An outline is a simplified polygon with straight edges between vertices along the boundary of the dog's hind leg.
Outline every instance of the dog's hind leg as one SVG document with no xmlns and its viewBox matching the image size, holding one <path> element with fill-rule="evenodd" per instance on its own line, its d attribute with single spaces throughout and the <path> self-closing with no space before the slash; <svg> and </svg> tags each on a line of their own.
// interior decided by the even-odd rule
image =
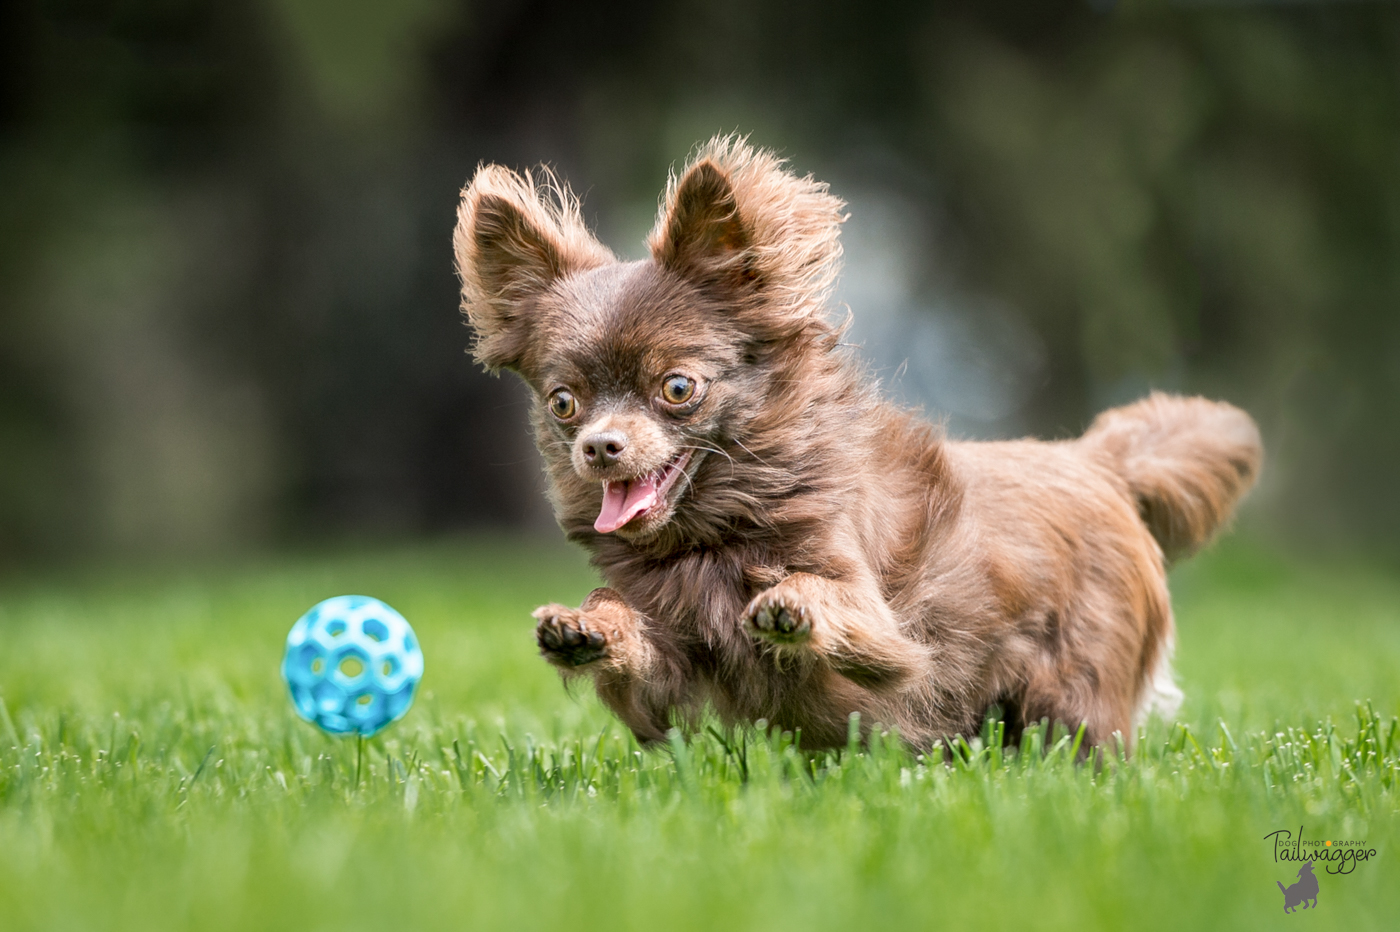
<svg viewBox="0 0 1400 932">
<path fill-rule="evenodd" d="M 756 596 L 742 614 L 749 632 L 784 653 L 805 653 L 823 661 L 840 674 L 861 685 L 873 688 L 898 682 L 927 668 L 928 649 L 900 633 L 895 617 L 874 583 L 837 581 L 806 573 L 794 573 Z"/>
<path fill-rule="evenodd" d="M 537 609 L 533 614 L 538 622 L 536 634 L 542 655 L 566 676 L 591 675 L 600 698 L 632 731 L 642 744 L 663 740 L 671 724 L 672 711 L 686 707 L 690 690 L 686 667 L 681 658 L 648 634 L 645 616 L 631 608 L 615 590 L 602 588 L 593 591 L 577 610 L 553 603 Z"/>
<path fill-rule="evenodd" d="M 1087 666 L 1042 663 L 1032 667 L 1026 684 L 1019 698 L 1025 722 L 1032 723 L 1044 720 L 1062 725 L 1072 732 L 1082 725 L 1086 729 L 1081 751 L 1086 757 L 1095 746 L 1114 743 L 1114 734 L 1118 735 L 1125 751 L 1131 751 L 1135 735 L 1132 725 L 1130 694 L 1110 688 L 1110 674 Z"/>
</svg>

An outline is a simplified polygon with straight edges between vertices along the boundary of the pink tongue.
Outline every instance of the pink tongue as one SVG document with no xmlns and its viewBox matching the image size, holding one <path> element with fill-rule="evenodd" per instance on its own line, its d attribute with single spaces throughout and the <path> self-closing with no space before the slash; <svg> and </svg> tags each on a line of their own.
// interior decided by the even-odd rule
<svg viewBox="0 0 1400 932">
<path fill-rule="evenodd" d="M 599 533 L 610 533 L 625 525 L 635 517 L 653 506 L 658 500 L 657 478 L 652 476 L 627 481 L 605 482 L 602 507 L 594 526 Z"/>
</svg>

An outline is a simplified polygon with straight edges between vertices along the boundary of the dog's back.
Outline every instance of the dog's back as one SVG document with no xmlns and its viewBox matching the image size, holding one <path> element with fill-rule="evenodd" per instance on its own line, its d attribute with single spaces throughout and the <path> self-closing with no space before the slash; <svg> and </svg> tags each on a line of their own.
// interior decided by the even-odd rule
<svg viewBox="0 0 1400 932">
<path fill-rule="evenodd" d="M 1152 709 L 1171 715 L 1182 698 L 1169 669 L 1174 632 L 1163 564 L 1200 548 L 1228 518 L 1256 475 L 1262 455 L 1258 432 L 1249 416 L 1227 404 L 1156 393 L 1138 403 L 1104 412 L 1084 436 L 1076 441 L 947 442 L 953 480 L 960 486 L 965 537 L 976 540 L 1003 646 L 991 660 L 986 701 L 999 703 L 1012 718 L 1028 723 L 1042 719 L 1089 723 L 1090 736 L 1099 741 L 1116 731 L 1130 741 L 1131 723 Z"/>
</svg>

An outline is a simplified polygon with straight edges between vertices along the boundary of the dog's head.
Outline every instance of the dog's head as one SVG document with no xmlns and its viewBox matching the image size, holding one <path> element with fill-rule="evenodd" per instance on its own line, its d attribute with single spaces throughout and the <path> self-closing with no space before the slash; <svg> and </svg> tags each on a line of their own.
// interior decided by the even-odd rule
<svg viewBox="0 0 1400 932">
<path fill-rule="evenodd" d="M 791 380 L 802 357 L 829 351 L 834 331 L 820 316 L 839 263 L 838 229 L 843 205 L 819 183 L 787 173 L 778 159 L 729 136 L 709 142 L 669 186 L 646 260 L 619 263 L 585 228 L 576 201 L 550 173 L 539 179 L 494 166 L 482 167 L 464 192 L 454 242 L 465 310 L 476 335 L 475 356 L 487 369 L 516 371 L 534 391 L 537 437 L 549 467 L 556 509 L 567 530 L 587 529 L 636 541 L 654 538 L 681 512 L 721 520 L 723 510 L 706 481 L 727 474 L 709 461 L 727 459 L 732 480 L 733 448 L 783 378 Z"/>
</svg>

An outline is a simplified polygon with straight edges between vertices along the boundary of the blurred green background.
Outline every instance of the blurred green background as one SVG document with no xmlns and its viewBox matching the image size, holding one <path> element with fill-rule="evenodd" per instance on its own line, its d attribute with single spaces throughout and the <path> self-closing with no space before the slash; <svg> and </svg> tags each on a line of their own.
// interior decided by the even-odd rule
<svg viewBox="0 0 1400 932">
<path fill-rule="evenodd" d="M 1400 659 L 1400 183 L 1400 4 L 1357 2 L 951 2 L 312 0 L 12 0 L 0 6 L 0 651 L 0 927 L 31 928 L 733 927 L 775 929 L 884 924 L 984 926 L 1006 915 L 1045 928 L 1273 928 L 1282 876 L 1256 839 L 1282 825 L 1374 841 L 1383 856 L 1355 878 L 1323 878 L 1324 906 L 1288 920 L 1381 929 L 1396 907 L 1395 741 Z M 686 752 L 711 763 L 698 792 L 667 753 L 640 755 L 587 688 L 570 700 L 534 651 L 528 608 L 551 598 L 575 603 L 596 581 L 552 528 L 518 383 L 484 376 L 468 359 L 449 247 L 459 190 L 480 161 L 555 165 L 583 196 L 586 218 L 621 256 L 639 256 L 668 170 L 711 134 L 738 130 L 831 184 L 850 206 L 839 300 L 854 311 L 853 338 L 888 391 L 966 437 L 1073 436 L 1101 409 L 1157 387 L 1229 398 L 1261 421 L 1270 459 L 1234 539 L 1173 571 L 1185 724 L 1207 749 L 1192 755 L 1181 727 L 1153 722 L 1137 757 L 1107 780 L 1073 766 L 1026 776 L 914 767 L 888 755 L 851 755 L 839 779 L 741 782 L 705 735 Z M 350 751 L 295 719 L 275 670 L 282 634 L 307 605 L 341 591 L 381 595 L 414 620 L 430 657 L 420 701 L 408 720 L 370 742 L 364 793 Z M 1384 757 L 1354 771 L 1303 754 L 1299 729 L 1361 743 L 1355 701 L 1371 701 L 1389 729 Z M 574 760 L 594 742 L 619 779 L 551 795 L 545 778 L 494 784 L 483 770 Z M 463 785 L 449 747 L 485 753 Z"/>
<path fill-rule="evenodd" d="M 0 560 L 13 566 L 115 554 L 180 555 L 349 537 L 370 543 L 472 527 L 547 527 L 519 386 L 475 372 L 465 355 L 449 246 L 457 193 L 479 161 L 555 164 L 585 197 L 586 216 L 619 254 L 638 255 L 668 168 L 710 134 L 739 129 L 829 182 L 851 204 L 843 291 L 870 361 L 896 397 L 923 406 L 961 436 L 1072 435 L 1100 408 L 1157 387 L 1228 397 L 1260 419 L 1271 461 L 1244 520 L 1277 542 L 1393 553 L 1400 542 L 1400 497 L 1393 488 L 1400 436 L 1400 12 L 1396 3 L 824 2 L 658 0 L 644 3 L 262 0 L 12 0 L 0 23 Z"/>
</svg>

